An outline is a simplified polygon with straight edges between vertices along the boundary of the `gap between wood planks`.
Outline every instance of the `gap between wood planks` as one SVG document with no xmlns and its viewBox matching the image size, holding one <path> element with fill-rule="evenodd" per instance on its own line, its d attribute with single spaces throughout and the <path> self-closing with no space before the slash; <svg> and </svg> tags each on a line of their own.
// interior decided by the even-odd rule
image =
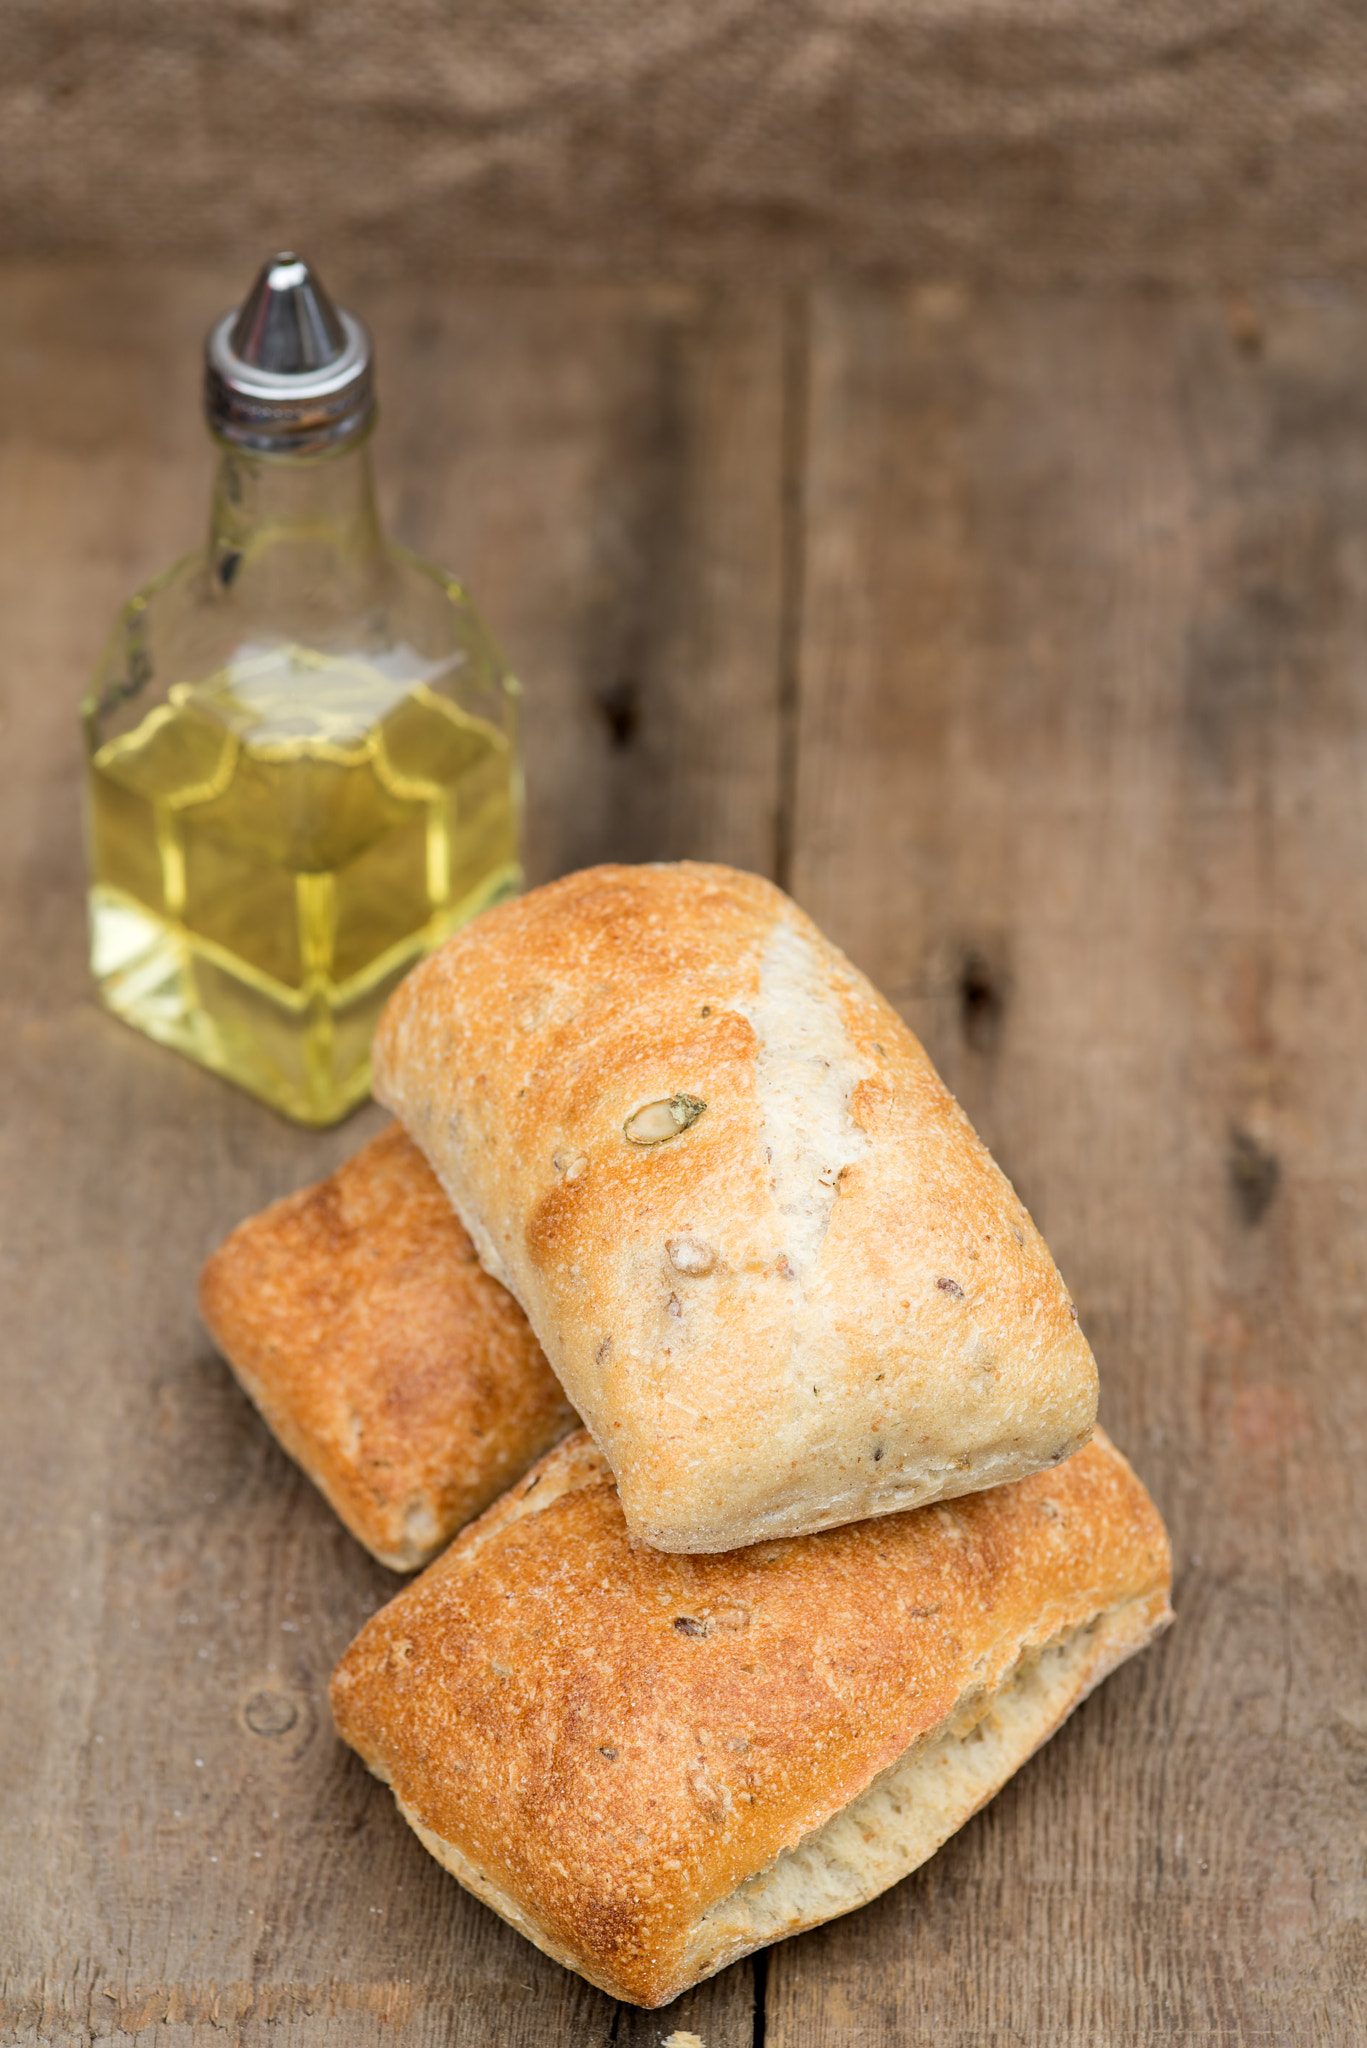
<svg viewBox="0 0 1367 2048">
<path fill-rule="evenodd" d="M 807 292 L 793 291 L 786 300 L 784 311 L 781 514 L 780 623 L 778 658 L 778 767 L 773 874 L 779 887 L 788 891 L 792 872 L 798 773 L 801 650 L 805 553 L 806 475 L 810 386 L 810 302 Z"/>
</svg>

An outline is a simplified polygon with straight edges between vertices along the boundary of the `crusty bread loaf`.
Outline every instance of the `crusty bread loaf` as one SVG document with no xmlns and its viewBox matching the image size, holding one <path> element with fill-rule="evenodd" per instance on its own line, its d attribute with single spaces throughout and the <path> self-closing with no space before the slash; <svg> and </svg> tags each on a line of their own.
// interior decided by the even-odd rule
<svg viewBox="0 0 1367 2048">
<path fill-rule="evenodd" d="M 240 1226 L 208 1260 L 200 1277 L 200 1309 L 209 1331 L 283 1446 L 316 1483 L 345 1524 L 382 1563 L 408 1571 L 427 1561 L 577 1420 L 516 1302 L 480 1268 L 472 1246 L 424 1159 L 398 1126 L 390 1126 L 327 1180 L 272 1205 Z"/>
<path fill-rule="evenodd" d="M 425 1150 L 486 1264 L 520 1300 L 559 1378 L 611 1463 L 631 1530 L 666 1551 L 704 1552 L 833 1525 L 995 1485 L 1063 1458 L 1088 1436 L 1096 1413 L 1096 1368 L 1050 1254 L 1019 1201 L 898 1015 L 780 891 L 752 875 L 686 863 L 586 870 L 483 915 L 412 973 L 389 1002 L 374 1045 L 374 1088 Z"/>
<path fill-rule="evenodd" d="M 655 2007 L 750 1950 L 859 1906 L 914 1868 L 986 1801 L 1101 1678 L 1169 1621 L 1170 1554 L 1160 1518 L 1128 1464 L 1101 1435 L 1060 1467 L 970 1498 L 720 1556 L 674 1557 L 631 1542 L 604 1458 L 582 1431 L 566 1440 L 363 1629 L 336 1669 L 331 1696 L 338 1730 L 385 1781 L 426 1846 L 463 1884 L 543 1949 L 613 1995 Z"/>
</svg>

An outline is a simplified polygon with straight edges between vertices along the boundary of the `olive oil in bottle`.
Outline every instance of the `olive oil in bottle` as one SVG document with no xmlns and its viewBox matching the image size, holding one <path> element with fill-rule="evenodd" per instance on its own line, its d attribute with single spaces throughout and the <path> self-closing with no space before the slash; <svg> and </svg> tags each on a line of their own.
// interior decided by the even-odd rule
<svg viewBox="0 0 1367 2048">
<path fill-rule="evenodd" d="M 473 914 L 519 889 L 520 790 L 515 725 L 517 689 L 464 592 L 443 574 L 383 541 L 375 514 L 366 444 L 373 420 L 369 341 L 357 322 L 333 307 L 304 264 L 284 255 L 265 268 L 245 306 L 209 336 L 208 411 L 221 450 L 208 546 L 136 596 L 124 610 L 85 706 L 93 970 L 104 1002 L 117 1014 L 307 1124 L 333 1123 L 368 1093 L 370 1036 L 387 995 L 417 959 Z"/>
</svg>

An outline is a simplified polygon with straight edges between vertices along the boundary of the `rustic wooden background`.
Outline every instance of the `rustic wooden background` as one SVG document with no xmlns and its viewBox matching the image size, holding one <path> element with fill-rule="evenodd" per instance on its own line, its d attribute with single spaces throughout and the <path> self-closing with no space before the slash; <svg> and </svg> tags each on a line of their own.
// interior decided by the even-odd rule
<svg viewBox="0 0 1367 2048">
<path fill-rule="evenodd" d="M 326 1137 L 305 1134 L 100 1014 L 84 973 L 76 699 L 117 602 L 198 536 L 211 463 L 197 418 L 198 341 L 243 275 L 65 262 L 0 270 L 0 982 L 3 1649 L 0 1654 L 0 2031 L 6 2041 L 175 2048 L 656 2043 L 682 2027 L 713 2048 L 1358 2043 L 1367 2037 L 1367 1240 L 1367 305 L 1325 286 L 1253 294 L 988 294 L 957 285 L 416 287 L 337 279 L 378 330 L 385 415 L 377 452 L 392 529 L 466 574 L 525 677 L 533 878 L 601 857 L 712 856 L 777 874 L 904 1010 L 1017 1184 L 1058 1254 L 1103 1367 L 1103 1418 L 1150 1483 L 1175 1538 L 1177 1628 L 1111 1682 L 927 1869 L 863 1912 L 735 1968 L 661 2015 L 618 2008 L 530 1948 L 438 1871 L 328 1724 L 330 1664 L 394 1581 L 363 1555 L 271 1442 L 195 1324 L 196 1265 L 242 1214 L 329 1168 L 378 1123 L 373 1109 Z"/>
</svg>

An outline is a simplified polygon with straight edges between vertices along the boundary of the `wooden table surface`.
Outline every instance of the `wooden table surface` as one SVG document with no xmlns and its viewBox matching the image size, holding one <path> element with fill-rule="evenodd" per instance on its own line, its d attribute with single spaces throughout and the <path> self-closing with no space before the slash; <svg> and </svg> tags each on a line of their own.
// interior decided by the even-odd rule
<svg viewBox="0 0 1367 2048">
<path fill-rule="evenodd" d="M 1367 1058 L 1367 308 L 1319 289 L 1271 300 L 974 297 L 949 285 L 835 284 L 797 298 L 664 287 L 344 289 L 377 328 L 385 413 L 376 452 L 392 531 L 466 575 L 525 680 L 532 878 L 609 857 L 709 856 L 776 874 L 903 1009 L 1055 1248 L 1102 1366 L 1102 1417 L 1152 1488 L 1175 1540 L 1177 1627 L 1112 1680 L 931 1864 L 869 1908 L 730 1970 L 662 2014 L 618 2007 L 527 1945 L 439 1871 L 329 1725 L 325 1684 L 335 1656 L 396 1582 L 362 1553 L 272 1442 L 196 1325 L 192 1286 L 200 1259 L 243 1214 L 328 1169 L 380 1123 L 373 1108 L 325 1137 L 305 1133 L 102 1015 L 85 977 L 76 700 L 118 601 L 199 536 L 211 464 L 197 416 L 198 342 L 242 277 L 63 267 L 0 271 L 0 891 L 4 930 L 0 1257 L 3 1298 L 0 2035 L 19 2044 L 648 2044 L 685 2028 L 711 2048 L 924 2044 L 1358 2043 L 1367 2038 Z"/>
</svg>

